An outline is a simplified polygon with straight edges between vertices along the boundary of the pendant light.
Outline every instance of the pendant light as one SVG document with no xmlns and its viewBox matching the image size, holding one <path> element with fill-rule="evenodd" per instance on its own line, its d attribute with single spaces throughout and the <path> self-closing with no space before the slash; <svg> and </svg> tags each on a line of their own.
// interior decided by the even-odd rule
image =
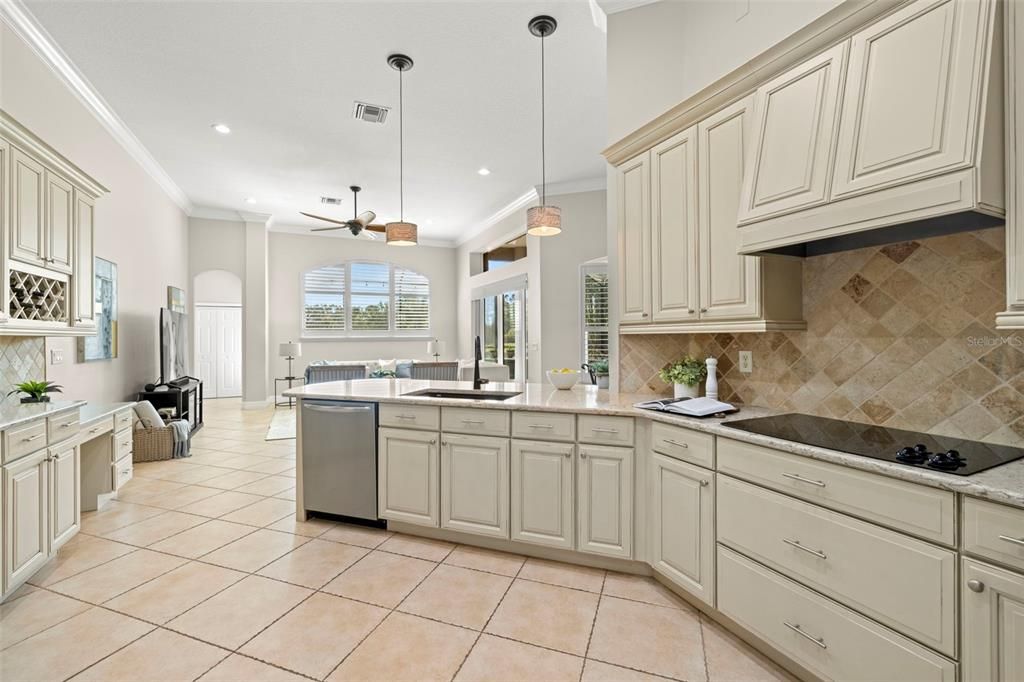
<svg viewBox="0 0 1024 682">
<path fill-rule="evenodd" d="M 545 155 L 546 151 L 545 110 L 545 63 L 544 40 L 554 32 L 557 26 L 556 19 L 546 15 L 539 15 L 530 20 L 528 26 L 531 34 L 541 39 L 541 89 L 542 133 L 541 137 L 542 159 L 542 180 L 540 206 L 531 207 L 527 212 L 527 230 L 528 234 L 541 237 L 557 235 L 561 232 L 561 209 L 556 206 L 546 205 L 546 176 Z"/>
<path fill-rule="evenodd" d="M 386 243 L 390 246 L 416 246 L 418 241 L 418 229 L 416 224 L 404 221 L 404 144 L 403 85 L 402 74 L 412 68 L 413 62 L 408 56 L 400 54 L 393 54 L 388 56 L 387 61 L 388 65 L 399 72 L 399 115 L 400 149 L 400 220 L 396 222 L 390 222 L 386 224 Z"/>
</svg>

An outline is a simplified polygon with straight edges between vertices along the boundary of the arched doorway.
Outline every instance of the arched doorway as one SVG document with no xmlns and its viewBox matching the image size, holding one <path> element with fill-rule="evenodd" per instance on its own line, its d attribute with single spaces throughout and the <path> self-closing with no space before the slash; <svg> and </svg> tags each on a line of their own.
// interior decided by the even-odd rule
<svg viewBox="0 0 1024 682">
<path fill-rule="evenodd" d="M 242 296 L 242 282 L 240 276 L 225 270 L 208 270 L 195 275 L 193 280 L 194 320 L 194 367 L 198 378 L 204 381 L 204 398 L 238 397 L 242 395 L 243 339 Z"/>
</svg>

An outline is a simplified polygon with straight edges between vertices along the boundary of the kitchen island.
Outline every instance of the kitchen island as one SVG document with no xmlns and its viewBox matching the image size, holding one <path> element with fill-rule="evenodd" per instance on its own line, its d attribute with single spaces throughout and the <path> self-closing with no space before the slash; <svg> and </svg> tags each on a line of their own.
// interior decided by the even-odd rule
<svg viewBox="0 0 1024 682">
<path fill-rule="evenodd" d="M 771 415 L 770 409 L 746 408 L 722 418 L 694 419 L 638 410 L 633 404 L 650 396 L 616 394 L 583 385 L 564 392 L 545 385 L 486 384 L 481 391 L 517 394 L 503 400 L 407 395 L 415 392 L 454 393 L 474 390 L 470 383 L 404 380 L 366 380 L 315 384 L 287 392 L 301 401 L 356 401 L 376 406 L 377 515 L 395 530 L 424 537 L 641 574 L 650 574 L 802 677 L 952 680 L 977 677 L 992 660 L 1023 657 L 1012 629 L 998 627 L 994 614 L 1008 603 L 1024 608 L 1024 459 L 970 476 L 961 476 L 809 446 L 731 428 L 729 421 Z M 304 520 L 302 409 L 298 421 L 296 513 Z"/>
</svg>

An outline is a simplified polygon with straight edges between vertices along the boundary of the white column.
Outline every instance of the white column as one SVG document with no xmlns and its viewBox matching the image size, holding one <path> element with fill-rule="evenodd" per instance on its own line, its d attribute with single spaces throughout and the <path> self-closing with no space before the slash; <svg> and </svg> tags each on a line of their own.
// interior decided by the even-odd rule
<svg viewBox="0 0 1024 682">
<path fill-rule="evenodd" d="M 243 408 L 253 409 L 266 406 L 274 389 L 269 376 L 268 300 L 268 239 L 267 230 L 272 216 L 264 214 L 239 213 L 245 225 L 245 259 L 243 289 Z"/>
</svg>

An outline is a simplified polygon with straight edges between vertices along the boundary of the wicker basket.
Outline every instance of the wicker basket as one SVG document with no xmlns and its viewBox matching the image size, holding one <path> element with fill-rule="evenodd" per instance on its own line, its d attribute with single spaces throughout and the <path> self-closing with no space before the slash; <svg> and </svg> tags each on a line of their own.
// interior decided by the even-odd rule
<svg viewBox="0 0 1024 682">
<path fill-rule="evenodd" d="M 172 459 L 174 448 L 174 428 L 170 426 L 147 428 L 138 422 L 133 432 L 133 462 L 144 462 L 166 460 Z"/>
</svg>

